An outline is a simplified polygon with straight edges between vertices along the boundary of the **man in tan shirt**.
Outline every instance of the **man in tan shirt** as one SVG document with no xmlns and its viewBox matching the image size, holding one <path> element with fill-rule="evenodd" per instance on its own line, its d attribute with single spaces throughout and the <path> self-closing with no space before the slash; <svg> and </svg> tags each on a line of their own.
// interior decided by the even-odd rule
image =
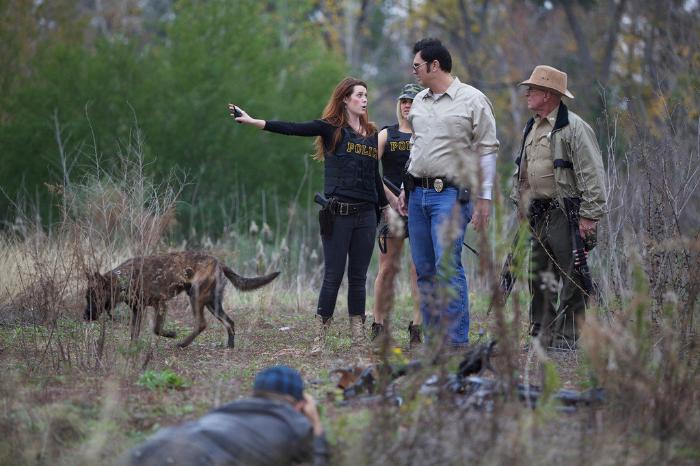
<svg viewBox="0 0 700 466">
<path fill-rule="evenodd" d="M 555 194 L 553 164 L 550 149 L 549 139 L 556 120 L 557 108 L 544 118 L 535 114 L 533 128 L 526 137 L 524 149 L 527 156 L 523 161 L 521 168 L 521 182 L 525 183 L 525 192 L 533 199 L 552 199 Z"/>
<path fill-rule="evenodd" d="M 532 252 L 530 256 L 530 286 L 532 297 L 530 309 L 530 334 L 539 338 L 544 345 L 565 349 L 575 349 L 589 291 L 590 278 L 580 266 L 576 266 L 572 251 L 578 248 L 575 243 L 577 233 L 590 250 L 595 244 L 597 223 L 606 212 L 606 204 L 602 156 L 592 128 L 561 101 L 563 96 L 574 99 L 567 87 L 567 74 L 552 67 L 541 65 L 536 67 L 530 78 L 519 85 L 526 86 L 527 107 L 535 113 L 526 126 L 511 197 L 518 204 L 521 214 L 528 217 L 532 233 Z"/>
<path fill-rule="evenodd" d="M 452 63 L 450 53 L 438 39 L 426 38 L 414 44 L 413 70 L 419 84 L 427 88 L 415 97 L 408 119 L 413 131 L 412 145 L 407 178 L 399 200 L 400 213 L 408 215 L 411 250 L 417 273 L 426 338 L 446 336 L 448 345 L 460 346 L 468 344 L 469 317 L 468 306 L 468 287 L 461 259 L 462 244 L 466 226 L 472 219 L 477 229 L 485 228 L 489 218 L 496 157 L 499 145 L 492 106 L 487 97 L 477 89 L 461 82 L 451 74 Z"/>
</svg>

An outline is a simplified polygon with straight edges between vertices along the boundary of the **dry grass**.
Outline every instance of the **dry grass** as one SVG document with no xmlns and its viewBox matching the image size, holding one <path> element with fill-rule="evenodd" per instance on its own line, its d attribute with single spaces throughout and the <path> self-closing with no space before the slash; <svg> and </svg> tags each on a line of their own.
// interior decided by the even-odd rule
<svg viewBox="0 0 700 466">
<path fill-rule="evenodd" d="M 651 299 L 641 288 L 625 308 L 615 312 L 615 325 L 591 322 L 585 332 L 585 350 L 578 353 L 515 353 L 513 380 L 583 389 L 597 382 L 609 392 L 608 402 L 602 407 L 584 408 L 575 413 L 560 413 L 554 403 L 533 410 L 518 402 L 498 399 L 486 410 L 458 408 L 450 398 L 423 397 L 416 392 L 428 372 L 400 380 L 399 389 L 406 403 L 401 407 L 341 403 L 331 370 L 357 361 L 351 350 L 346 310 L 341 299 L 326 354 L 319 359 L 306 355 L 312 339 L 311 316 L 317 295 L 309 282 L 300 287 L 289 277 L 257 292 L 246 294 L 228 291 L 224 304 L 237 323 L 237 348 L 226 350 L 224 330 L 214 321 L 192 346 L 184 350 L 174 347 L 171 341 L 144 332 L 141 342 L 130 344 L 128 337 L 128 309 L 118 308 L 114 319 L 85 324 L 81 319 L 82 303 L 64 299 L 54 320 L 0 326 L 0 360 L 5 376 L 0 384 L 4 401 L 1 421 L 0 462 L 18 464 L 109 464 L 116 456 L 162 426 L 197 417 L 215 406 L 248 394 L 254 373 L 267 365 L 283 363 L 300 369 L 312 393 L 322 401 L 324 420 L 333 443 L 334 464 L 560 464 L 567 461 L 582 464 L 692 464 L 700 453 L 693 440 L 698 435 L 697 347 L 681 349 L 667 333 L 673 330 L 650 320 Z M 189 389 L 154 391 L 136 384 L 145 368 L 158 371 L 168 368 L 189 381 Z M 410 299 L 407 292 L 398 296 L 394 318 L 394 339 L 408 356 L 406 328 L 410 315 Z M 172 301 L 166 326 L 182 333 L 192 325 L 187 301 L 181 296 Z M 473 328 L 493 324 L 493 316 L 484 322 L 485 299 L 474 293 Z M 522 329 L 509 311 L 503 315 L 510 332 L 522 335 Z M 494 361 L 501 374 L 509 368 L 503 351 Z M 23 260 L 13 264 L 27 273 L 36 263 Z M 24 257 L 20 251 L 3 251 L 3 257 Z M 79 279 L 58 289 L 79 289 Z M 547 378 L 547 365 L 558 375 L 554 380 Z M 670 321 L 678 310 L 670 306 L 666 311 Z M 645 321 L 641 334 L 634 316 Z M 405 282 L 398 288 L 407 291 Z"/>
<path fill-rule="evenodd" d="M 312 394 L 318 398 L 333 447 L 334 464 L 696 464 L 699 458 L 700 419 L 698 327 L 698 257 L 697 236 L 688 236 L 698 217 L 676 221 L 698 198 L 695 189 L 668 190 L 674 174 L 654 168 L 649 147 L 642 147 L 642 175 L 634 165 L 617 164 L 609 146 L 612 212 L 602 231 L 600 248 L 593 256 L 595 270 L 604 270 L 600 307 L 589 310 L 582 350 L 576 353 L 523 352 L 527 295 L 517 286 L 508 308 L 496 306 L 487 317 L 486 310 L 499 267 L 491 261 L 492 238 L 479 237 L 479 278 L 471 280 L 472 341 L 481 329 L 500 340 L 495 363 L 500 377 L 511 387 L 520 382 L 535 383 L 546 389 L 604 387 L 608 398 L 603 406 L 585 407 L 574 413 L 563 412 L 551 401 L 532 409 L 510 397 L 498 397 L 481 410 L 462 408 L 452 396 L 420 396 L 419 387 L 432 372 L 445 373 L 455 367 L 457 359 L 400 380 L 396 388 L 406 402 L 399 408 L 382 404 L 342 403 L 332 370 L 357 362 L 357 354 L 351 350 L 343 289 L 325 354 L 318 359 L 307 355 L 312 336 L 312 317 L 322 272 L 317 238 L 307 215 L 292 207 L 286 231 L 242 226 L 217 242 L 206 238 L 195 241 L 245 275 L 255 275 L 273 269 L 283 271 L 282 277 L 260 291 L 245 294 L 228 291 L 223 305 L 237 323 L 236 349 L 225 349 L 225 331 L 216 321 L 186 350 L 144 331 L 139 342 L 128 341 L 128 309 L 116 308 L 114 320 L 82 321 L 85 272 L 106 271 L 131 256 L 184 247 L 167 240 L 182 184 L 176 177 L 156 186 L 145 175 L 138 134 L 117 166 L 108 172 L 99 167 L 93 177 L 55 187 L 63 205 L 61 223 L 48 232 L 22 215 L 14 232 L 0 237 L 0 370 L 0 464 L 106 464 L 160 427 L 199 416 L 215 406 L 248 395 L 254 373 L 271 364 L 288 364 L 300 370 Z M 399 280 L 392 321 L 393 339 L 405 358 L 422 356 L 408 353 L 406 329 L 412 308 L 406 278 Z M 183 390 L 152 390 L 137 383 L 146 370 L 171 370 L 189 382 Z M 183 297 L 172 300 L 166 326 L 180 333 L 190 328 L 192 316 Z M 637 187 L 617 181 L 646 175 L 657 209 L 644 212 Z M 505 239 L 504 215 L 498 210 L 493 231 Z M 636 254 L 629 244 L 653 244 L 649 255 Z M 678 144 L 668 146 L 668 158 L 683 158 Z M 494 244 L 499 257 L 506 250 L 507 239 Z M 684 177 L 686 183 L 695 183 L 692 172 Z M 473 275 L 478 264 L 468 255 Z"/>
</svg>

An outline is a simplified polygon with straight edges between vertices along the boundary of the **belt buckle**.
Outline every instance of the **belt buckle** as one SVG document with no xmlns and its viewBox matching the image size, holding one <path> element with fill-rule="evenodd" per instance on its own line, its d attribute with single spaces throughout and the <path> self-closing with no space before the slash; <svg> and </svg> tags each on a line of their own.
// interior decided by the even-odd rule
<svg viewBox="0 0 700 466">
<path fill-rule="evenodd" d="M 438 192 L 438 193 L 442 191 L 444 187 L 444 183 L 442 179 L 440 178 L 436 178 L 434 181 L 433 186 L 436 192 Z"/>
<path fill-rule="evenodd" d="M 347 203 L 339 203 L 339 215 L 344 216 L 345 216 L 349 214 L 349 204 Z M 344 207 L 345 209 L 342 208 Z"/>
<path fill-rule="evenodd" d="M 429 183 L 429 178 L 425 177 L 421 177 L 421 187 L 425 189 L 429 189 L 430 188 Z"/>
</svg>

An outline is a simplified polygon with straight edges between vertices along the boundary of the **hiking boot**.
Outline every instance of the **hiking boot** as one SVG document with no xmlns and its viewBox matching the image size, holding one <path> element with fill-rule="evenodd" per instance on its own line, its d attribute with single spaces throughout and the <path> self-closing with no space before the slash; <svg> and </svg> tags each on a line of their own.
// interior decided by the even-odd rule
<svg viewBox="0 0 700 466">
<path fill-rule="evenodd" d="M 356 349 L 365 349 L 366 341 L 364 325 L 364 316 L 354 315 L 350 316 L 351 343 L 352 347 Z"/>
<path fill-rule="evenodd" d="M 385 329 L 384 325 L 376 322 L 373 322 L 371 326 L 371 335 L 370 337 L 371 341 L 374 341 L 379 337 L 385 334 Z"/>
<path fill-rule="evenodd" d="M 332 318 L 328 318 L 324 323 L 324 319 L 321 315 L 317 314 L 314 317 L 315 321 L 314 323 L 316 336 L 313 341 L 312 347 L 310 351 L 310 355 L 318 355 L 322 352 L 325 345 L 326 337 L 332 321 Z"/>
<path fill-rule="evenodd" d="M 411 348 L 422 344 L 421 329 L 420 325 L 414 325 L 411 320 L 408 327 L 409 339 L 409 348 Z"/>
</svg>

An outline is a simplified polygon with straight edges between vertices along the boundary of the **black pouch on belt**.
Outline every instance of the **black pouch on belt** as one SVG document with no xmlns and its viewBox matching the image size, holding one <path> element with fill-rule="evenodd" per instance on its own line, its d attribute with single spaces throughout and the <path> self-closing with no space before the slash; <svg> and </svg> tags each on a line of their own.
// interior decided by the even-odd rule
<svg viewBox="0 0 700 466">
<path fill-rule="evenodd" d="M 411 192 L 415 189 L 415 181 L 412 175 L 411 175 L 406 171 L 405 170 L 402 174 L 402 179 L 404 190 L 407 194 Z"/>
<path fill-rule="evenodd" d="M 328 236 L 332 235 L 333 230 L 334 218 L 335 216 L 331 208 L 332 201 L 319 211 L 319 220 L 320 232 L 322 236 Z"/>
<path fill-rule="evenodd" d="M 471 197 L 469 188 L 460 188 L 459 190 L 458 197 L 458 201 L 462 204 L 466 204 L 470 202 Z"/>
</svg>

